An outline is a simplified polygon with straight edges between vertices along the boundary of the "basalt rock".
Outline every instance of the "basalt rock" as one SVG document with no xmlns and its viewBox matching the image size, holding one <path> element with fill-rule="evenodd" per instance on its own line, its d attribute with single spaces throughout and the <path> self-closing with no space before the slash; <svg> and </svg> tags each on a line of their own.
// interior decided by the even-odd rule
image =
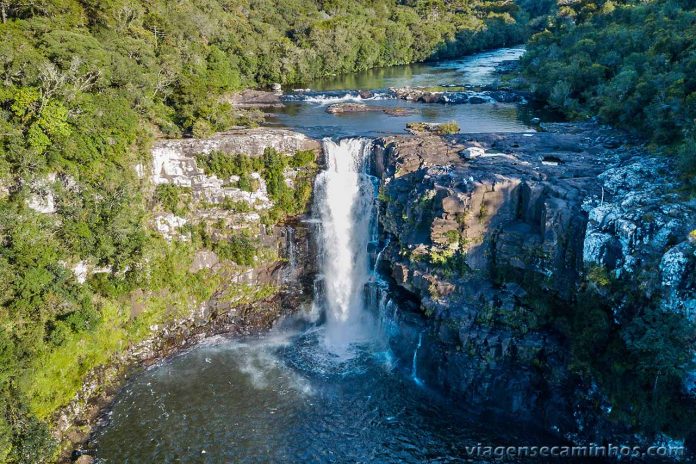
<svg viewBox="0 0 696 464">
<path fill-rule="evenodd" d="M 563 336 L 550 327 L 550 311 L 575 303 L 579 287 L 588 283 L 588 271 L 597 265 L 661 302 L 662 307 L 693 319 L 696 308 L 696 245 L 689 241 L 689 232 L 696 227 L 696 203 L 686 201 L 676 192 L 677 182 L 667 161 L 648 156 L 640 149 L 625 145 L 625 135 L 590 123 L 545 125 L 546 132 L 441 136 L 398 136 L 379 139 L 375 151 L 375 171 L 381 178 L 381 225 L 389 243 L 382 260 L 395 285 L 416 298 L 426 318 L 426 340 L 420 353 L 423 380 L 465 400 L 523 418 L 539 420 L 550 429 L 594 440 L 607 425 L 602 408 L 608 405 L 595 385 L 586 385 L 569 369 L 570 351 Z"/>
</svg>

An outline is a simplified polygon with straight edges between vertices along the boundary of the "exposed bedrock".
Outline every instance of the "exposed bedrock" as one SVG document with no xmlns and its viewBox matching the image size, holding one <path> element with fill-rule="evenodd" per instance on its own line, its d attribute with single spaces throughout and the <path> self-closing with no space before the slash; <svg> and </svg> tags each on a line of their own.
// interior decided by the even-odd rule
<svg viewBox="0 0 696 464">
<path fill-rule="evenodd" d="M 196 158 L 216 153 L 232 156 L 241 154 L 251 157 L 261 157 L 266 149 L 271 148 L 288 157 L 299 151 L 312 151 L 318 154 L 321 149 L 319 142 L 296 132 L 282 129 L 256 128 L 221 133 L 207 139 L 162 140 L 152 150 L 153 159 L 149 179 L 154 186 L 168 184 L 184 189 L 180 195 L 186 196 L 187 205 L 178 216 L 168 211 L 154 211 L 155 227 L 167 240 L 189 241 L 190 229 L 204 229 L 213 240 L 222 241 L 232 234 L 245 233 L 252 238 L 258 252 L 253 265 L 238 265 L 226 263 L 210 250 L 197 251 L 191 272 L 208 269 L 225 273 L 224 286 L 230 287 L 228 293 L 236 293 L 240 288 L 267 287 L 279 290 L 278 294 L 287 299 L 282 303 L 290 307 L 311 296 L 311 284 L 315 270 L 315 251 L 309 228 L 300 216 L 271 225 L 264 222 L 263 217 L 274 205 L 262 176 L 256 172 L 251 173 L 252 188 L 243 189 L 238 185 L 239 177 L 221 178 L 214 174 L 205 172 Z M 217 294 L 214 302 L 216 310 L 235 305 L 237 297 L 227 298 L 223 287 Z M 286 168 L 283 174 L 286 185 L 293 186 L 298 175 L 306 175 L 301 168 Z"/>
<path fill-rule="evenodd" d="M 577 295 L 589 287 L 606 292 L 592 279 L 598 266 L 612 279 L 621 279 L 653 299 L 657 297 L 664 310 L 675 311 L 693 318 L 695 248 L 688 235 L 696 226 L 696 208 L 674 191 L 676 183 L 665 159 L 652 158 L 625 144 L 622 135 L 594 124 L 559 124 L 545 126 L 547 132 L 441 136 L 396 136 L 379 139 L 375 147 L 375 169 L 380 177 L 381 225 L 390 244 L 383 254 L 383 266 L 399 287 L 416 296 L 425 315 L 426 338 L 419 354 L 419 376 L 431 385 L 447 390 L 467 403 L 514 414 L 517 418 L 540 419 L 546 427 L 566 434 L 584 433 L 586 437 L 598 437 L 604 424 L 601 417 L 606 401 L 591 382 L 579 378 L 569 366 L 571 361 L 567 338 L 554 326 L 560 312 L 577 302 Z"/>
</svg>

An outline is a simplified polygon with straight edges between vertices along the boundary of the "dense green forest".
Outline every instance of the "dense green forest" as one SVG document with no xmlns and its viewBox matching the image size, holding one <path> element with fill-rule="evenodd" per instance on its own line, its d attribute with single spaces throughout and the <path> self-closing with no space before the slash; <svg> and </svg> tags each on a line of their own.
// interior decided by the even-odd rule
<svg viewBox="0 0 696 464">
<path fill-rule="evenodd" d="M 621 1 L 615 0 L 578 1 L 564 3 L 548 29 L 532 37 L 522 65 L 539 97 L 572 118 L 598 115 L 602 120 L 648 138 L 657 149 L 678 157 L 681 168 L 695 189 L 696 159 L 696 0 Z"/>
<path fill-rule="evenodd" d="M 186 311 L 212 294 L 218 282 L 209 272 L 187 273 L 195 247 L 211 245 L 202 240 L 170 245 L 148 228 L 153 201 L 165 209 L 179 208 L 176 189 L 159 188 L 153 195 L 132 167 L 149 161 L 149 146 L 156 137 L 203 136 L 238 125 L 249 125 L 254 119 L 230 106 L 225 95 L 243 88 L 304 81 L 323 76 L 423 60 L 438 54 L 451 55 L 522 40 L 528 15 L 509 0 L 312 0 L 177 0 L 0 0 L 0 241 L 0 462 L 39 463 L 54 460 L 57 446 L 49 430 L 56 410 L 71 400 L 89 371 L 149 334 L 149 327 Z M 272 193 L 280 205 L 270 222 L 300 212 L 308 197 L 307 185 L 293 193 L 280 184 Z M 241 235 L 222 250 L 240 265 L 251 263 L 252 242 Z M 37 188 L 54 191 L 53 214 L 43 214 L 27 206 Z M 108 271 L 79 282 L 70 267 L 79 261 Z M 266 156 L 265 176 L 275 183 L 279 166 L 272 154 Z M 144 310 L 133 314 L 127 307 L 136 294 Z M 213 163 L 207 169 L 238 169 Z"/>
</svg>

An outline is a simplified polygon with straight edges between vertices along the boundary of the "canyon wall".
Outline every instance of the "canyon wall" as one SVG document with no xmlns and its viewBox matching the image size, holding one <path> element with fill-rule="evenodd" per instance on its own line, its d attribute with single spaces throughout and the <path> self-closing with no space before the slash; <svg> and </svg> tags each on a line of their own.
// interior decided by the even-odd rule
<svg viewBox="0 0 696 464">
<path fill-rule="evenodd" d="M 302 308 L 311 302 L 316 264 L 316 246 L 303 214 L 288 216 L 275 222 L 268 214 L 278 204 L 270 195 L 264 177 L 257 172 L 250 172 L 251 187 L 239 188 L 239 175 L 222 178 L 201 168 L 201 160 L 215 153 L 232 157 L 242 154 L 250 158 L 262 158 L 269 148 L 288 159 L 299 152 L 312 153 L 304 167 L 287 166 L 282 173 L 282 181 L 291 189 L 301 175 L 313 183 L 321 148 L 318 142 L 292 131 L 269 129 L 246 129 L 216 135 L 209 139 L 164 140 L 156 143 L 152 150 L 151 164 L 135 166 L 143 188 L 149 198 L 150 214 L 148 219 L 153 233 L 165 238 L 165 248 L 181 261 L 172 262 L 172 279 L 179 275 L 198 284 L 192 284 L 200 294 L 180 302 L 169 292 L 137 289 L 124 298 L 122 310 L 130 315 L 128 324 L 147 324 L 137 341 L 118 352 L 106 363 L 90 371 L 73 400 L 54 414 L 54 434 L 64 446 L 65 453 L 88 439 L 92 426 L 108 421 L 107 407 L 124 381 L 138 369 L 195 344 L 214 334 L 246 335 L 269 329 L 279 318 Z M 111 272 L 77 264 L 74 271 L 84 283 L 98 272 Z M 50 190 L 44 189 L 31 200 L 37 206 L 49 204 Z M 63 454 L 63 459 L 69 462 L 69 454 Z M 159 309 L 159 301 L 167 307 Z M 309 209 L 309 200 L 302 208 Z"/>
<path fill-rule="evenodd" d="M 419 352 L 419 376 L 428 384 L 449 392 L 469 405 L 542 422 L 544 427 L 578 439 L 601 439 L 607 427 L 624 432 L 640 432 L 610 414 L 617 400 L 599 385 L 591 368 L 577 367 L 588 357 L 585 339 L 598 312 L 611 328 L 606 331 L 621 333 L 652 307 L 658 315 L 678 317 L 687 326 L 694 322 L 696 246 L 696 205 L 678 192 L 679 182 L 665 159 L 648 156 L 640 148 L 629 145 L 622 134 L 591 124 L 548 124 L 543 132 L 532 133 L 432 136 L 395 136 L 377 140 L 375 151 L 376 174 L 380 175 L 381 224 L 387 245 L 381 266 L 405 301 L 416 301 L 425 328 L 423 348 Z M 679 372 L 684 395 L 693 385 L 690 372 Z M 678 345 L 685 355 L 693 357 L 693 345 Z M 599 355 L 610 342 L 608 338 L 596 342 Z M 586 313 L 582 305 L 596 305 Z"/>
</svg>

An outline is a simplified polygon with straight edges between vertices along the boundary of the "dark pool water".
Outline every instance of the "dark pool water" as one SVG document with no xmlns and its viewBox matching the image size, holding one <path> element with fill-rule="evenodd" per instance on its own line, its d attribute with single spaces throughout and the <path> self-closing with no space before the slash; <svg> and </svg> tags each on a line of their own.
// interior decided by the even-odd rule
<svg viewBox="0 0 696 464">
<path fill-rule="evenodd" d="M 322 327 L 310 326 L 300 330 L 282 329 L 265 337 L 241 340 L 213 339 L 142 374 L 124 389 L 113 408 L 111 425 L 95 439 L 100 463 L 190 462 L 271 463 L 354 463 L 491 462 L 496 460 L 468 460 L 467 448 L 482 444 L 509 445 L 550 443 L 548 437 L 486 417 L 475 416 L 466 405 L 450 402 L 412 378 L 408 363 L 398 363 L 379 342 L 357 345 L 350 359 L 338 359 L 327 353 L 321 343 Z"/>
</svg>

